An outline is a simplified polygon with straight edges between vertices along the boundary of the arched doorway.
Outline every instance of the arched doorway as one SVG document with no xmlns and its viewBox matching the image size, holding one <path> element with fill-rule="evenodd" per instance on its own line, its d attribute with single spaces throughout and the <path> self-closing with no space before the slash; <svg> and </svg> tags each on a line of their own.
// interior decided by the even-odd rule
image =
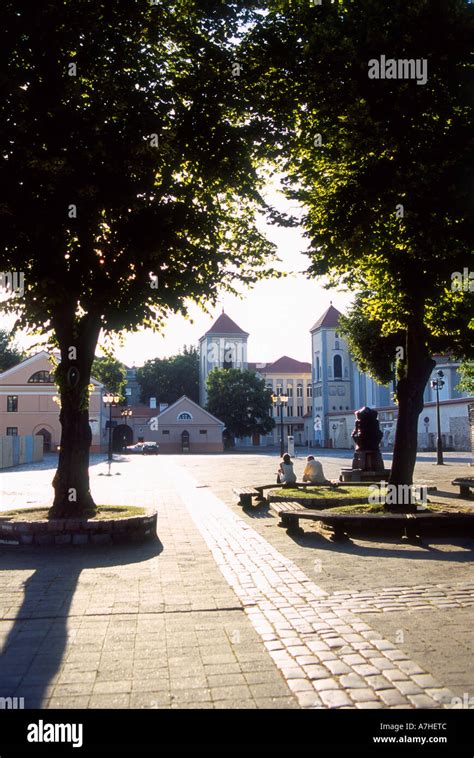
<svg viewBox="0 0 474 758">
<path fill-rule="evenodd" d="M 39 431 L 34 434 L 37 436 L 43 436 L 43 452 L 51 452 L 51 448 L 52 436 L 48 430 L 43 427 Z"/>
<path fill-rule="evenodd" d="M 125 448 L 133 443 L 133 431 L 131 427 L 124 424 L 120 424 L 113 428 L 112 439 L 112 448 L 114 452 L 120 452 Z"/>
<path fill-rule="evenodd" d="M 190 437 L 189 432 L 185 430 L 181 434 L 182 452 L 189 452 L 190 444 Z"/>
</svg>

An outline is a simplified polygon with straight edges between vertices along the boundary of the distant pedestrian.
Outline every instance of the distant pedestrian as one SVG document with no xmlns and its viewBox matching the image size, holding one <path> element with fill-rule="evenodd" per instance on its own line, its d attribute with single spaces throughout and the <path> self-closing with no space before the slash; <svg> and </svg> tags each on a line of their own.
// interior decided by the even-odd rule
<svg viewBox="0 0 474 758">
<path fill-rule="evenodd" d="M 312 455 L 308 455 L 306 461 L 307 461 L 303 475 L 303 482 L 308 482 L 314 484 L 331 484 L 331 482 L 325 478 L 321 462 L 317 460 Z"/>
<path fill-rule="evenodd" d="M 279 466 L 277 473 L 277 483 L 282 484 L 296 484 L 297 479 L 290 456 L 287 452 L 283 457 L 282 461 Z"/>
</svg>

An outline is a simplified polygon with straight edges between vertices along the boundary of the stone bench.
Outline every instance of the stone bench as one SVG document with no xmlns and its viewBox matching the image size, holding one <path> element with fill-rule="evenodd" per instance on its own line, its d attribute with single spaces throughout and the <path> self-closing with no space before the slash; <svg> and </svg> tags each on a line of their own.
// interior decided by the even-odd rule
<svg viewBox="0 0 474 758">
<path fill-rule="evenodd" d="M 459 477 L 452 480 L 451 484 L 459 487 L 460 491 L 459 497 L 466 499 L 472 499 L 470 490 L 474 488 L 474 478 L 465 478 Z"/>
</svg>

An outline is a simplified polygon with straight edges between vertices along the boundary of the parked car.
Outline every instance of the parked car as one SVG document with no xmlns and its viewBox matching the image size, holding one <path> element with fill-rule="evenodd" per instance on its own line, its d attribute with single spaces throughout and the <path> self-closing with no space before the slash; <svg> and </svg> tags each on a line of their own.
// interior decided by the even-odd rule
<svg viewBox="0 0 474 758">
<path fill-rule="evenodd" d="M 143 449 L 144 443 L 136 443 L 136 444 L 129 446 L 126 447 L 124 452 L 128 454 L 138 454 L 143 452 Z"/>
<path fill-rule="evenodd" d="M 144 442 L 143 445 L 142 453 L 145 454 L 158 454 L 159 450 L 159 444 L 155 442 Z"/>
</svg>

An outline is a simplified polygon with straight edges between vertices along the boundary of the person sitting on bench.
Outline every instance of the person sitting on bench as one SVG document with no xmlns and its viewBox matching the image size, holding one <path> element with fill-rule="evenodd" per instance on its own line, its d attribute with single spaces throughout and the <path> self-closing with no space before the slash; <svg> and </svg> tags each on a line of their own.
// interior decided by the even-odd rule
<svg viewBox="0 0 474 758">
<path fill-rule="evenodd" d="M 303 475 L 303 482 L 309 482 L 313 484 L 331 484 L 331 481 L 327 480 L 323 472 L 322 464 L 311 455 L 309 455 L 306 460 L 307 460 Z"/>
<path fill-rule="evenodd" d="M 284 484 L 296 484 L 297 478 L 293 468 L 293 464 L 290 457 L 287 452 L 283 457 L 282 461 L 279 466 L 277 473 L 277 483 Z"/>
</svg>

